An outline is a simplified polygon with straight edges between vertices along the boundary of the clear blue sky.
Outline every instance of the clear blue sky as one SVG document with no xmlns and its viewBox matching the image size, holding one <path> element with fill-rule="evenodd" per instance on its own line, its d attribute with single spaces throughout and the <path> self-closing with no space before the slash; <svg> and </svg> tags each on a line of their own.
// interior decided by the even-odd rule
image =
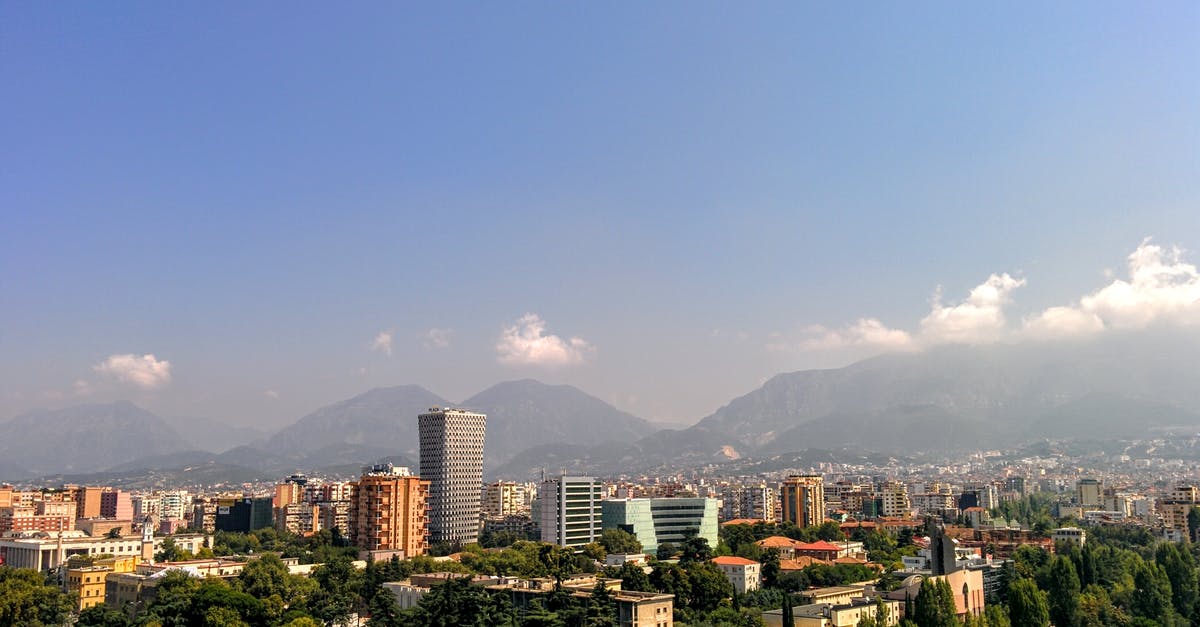
<svg viewBox="0 0 1200 627">
<path fill-rule="evenodd" d="M 0 420 L 31 408 L 128 397 L 158 412 L 274 426 L 374 386 L 416 382 L 457 401 L 497 381 L 527 376 L 573 384 L 646 418 L 690 423 L 780 371 L 844 364 L 879 350 L 873 343 L 821 348 L 805 340 L 869 317 L 917 338 L 936 287 L 951 306 L 996 272 L 1024 279 L 1004 313 L 1010 327 L 1052 305 L 1067 305 L 1127 274 L 1124 260 L 1145 238 L 1200 250 L 1200 5 L 1193 3 L 1024 3 L 1018 6 L 911 3 L 833 6 L 797 3 L 352 3 L 10 3 L 0 12 Z M 543 340 L 528 325 L 503 338 L 529 312 L 544 320 Z"/>
</svg>

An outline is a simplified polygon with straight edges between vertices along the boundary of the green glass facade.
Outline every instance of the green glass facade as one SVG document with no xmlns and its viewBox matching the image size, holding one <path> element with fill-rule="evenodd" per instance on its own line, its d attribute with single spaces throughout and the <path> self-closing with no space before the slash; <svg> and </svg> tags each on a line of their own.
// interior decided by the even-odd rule
<svg viewBox="0 0 1200 627">
<path fill-rule="evenodd" d="M 689 537 L 698 536 L 707 539 L 710 546 L 715 548 L 718 541 L 717 500 L 710 498 L 635 498 L 631 499 L 609 499 L 602 502 L 602 525 L 603 529 L 616 528 L 634 534 L 642 544 L 644 553 L 654 554 L 662 543 L 680 544 Z"/>
</svg>

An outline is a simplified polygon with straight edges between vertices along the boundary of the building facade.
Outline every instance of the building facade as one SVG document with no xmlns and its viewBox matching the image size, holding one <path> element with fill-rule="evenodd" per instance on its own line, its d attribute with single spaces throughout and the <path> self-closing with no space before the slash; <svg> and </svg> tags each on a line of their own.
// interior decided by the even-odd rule
<svg viewBox="0 0 1200 627">
<path fill-rule="evenodd" d="M 445 542 L 472 543 L 477 541 L 480 528 L 483 456 L 486 431 L 486 415 L 454 409 L 433 408 L 418 417 L 420 453 L 420 477 L 429 482 L 428 501 L 429 505 L 428 540 L 432 543 Z"/>
<path fill-rule="evenodd" d="M 542 541 L 560 546 L 579 547 L 599 540 L 602 528 L 602 514 L 603 484 L 592 477 L 564 476 L 542 482 L 539 490 L 539 511 L 538 522 Z"/>
<path fill-rule="evenodd" d="M 788 477 L 780 486 L 780 498 L 783 521 L 792 523 L 800 527 L 807 527 L 820 525 L 824 522 L 825 516 L 824 488 L 822 475 L 795 475 Z"/>
<path fill-rule="evenodd" d="M 694 536 L 706 539 L 711 547 L 716 547 L 718 541 L 717 498 L 634 498 L 630 499 L 609 499 L 602 502 L 602 529 L 614 528 L 623 530 L 636 536 L 641 544 L 644 552 L 654 554 L 661 544 L 668 543 L 678 546 L 688 538 Z"/>
<path fill-rule="evenodd" d="M 353 489 L 350 513 L 350 539 L 358 547 L 367 551 L 402 551 L 405 558 L 426 554 L 427 546 L 427 503 L 429 482 L 411 475 L 407 468 L 395 468 L 388 465 L 384 467 L 377 466 L 364 473 Z"/>
</svg>

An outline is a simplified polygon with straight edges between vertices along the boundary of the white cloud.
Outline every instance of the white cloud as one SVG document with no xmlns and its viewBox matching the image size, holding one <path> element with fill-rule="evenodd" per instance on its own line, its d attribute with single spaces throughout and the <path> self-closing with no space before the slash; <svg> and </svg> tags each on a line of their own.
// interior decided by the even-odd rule
<svg viewBox="0 0 1200 627">
<path fill-rule="evenodd" d="M 369 346 L 369 350 L 382 352 L 391 357 L 393 349 L 393 332 L 389 330 L 379 332 Z"/>
<path fill-rule="evenodd" d="M 1179 247 L 1163 248 L 1145 239 L 1128 258 L 1129 280 L 1117 279 L 1103 288 L 1081 299 L 1079 308 L 1100 318 L 1108 328 L 1142 328 L 1156 321 L 1163 320 L 1178 324 L 1200 324 L 1200 273 L 1195 265 L 1183 262 L 1183 252 Z"/>
<path fill-rule="evenodd" d="M 448 347 L 454 332 L 453 329 L 444 329 L 434 327 L 425 332 L 423 346 L 428 349 L 439 349 Z"/>
<path fill-rule="evenodd" d="M 546 323 L 536 314 L 527 313 L 516 321 L 514 325 L 504 328 L 496 345 L 499 363 L 510 365 L 538 365 L 557 366 L 581 363 L 595 349 L 591 344 L 579 337 L 564 339 L 558 336 L 545 334 Z"/>
<path fill-rule="evenodd" d="M 1022 333 L 1033 339 L 1044 339 L 1048 340 L 1084 336 L 1099 332 L 1104 329 L 1104 324 L 1101 319 L 1093 314 L 1071 307 L 1051 307 L 1037 315 L 1029 317 L 1024 320 Z"/>
<path fill-rule="evenodd" d="M 986 281 L 972 289 L 967 299 L 958 305 L 946 306 L 940 302 L 940 293 L 935 296 L 931 312 L 920 322 L 920 334 L 923 342 L 931 344 L 950 343 L 977 343 L 998 341 L 1006 333 L 1007 325 L 1003 309 L 1011 300 L 1012 291 L 1026 284 L 1025 279 L 1016 279 L 1005 273 L 990 275 Z"/>
<path fill-rule="evenodd" d="M 802 329 L 799 341 L 776 333 L 769 337 L 768 350 L 836 350 L 851 347 L 866 347 L 887 350 L 918 349 L 944 343 L 982 343 L 1009 340 L 1047 340 L 1084 337 L 1112 329 L 1141 329 L 1153 324 L 1200 325 L 1200 269 L 1184 260 L 1184 253 L 1178 246 L 1166 247 L 1153 244 L 1148 237 L 1127 257 L 1128 278 L 1115 278 L 1115 272 L 1106 269 L 1103 274 L 1110 283 L 1067 306 L 1055 306 L 1025 317 L 1016 329 L 1008 324 L 1005 308 L 1011 304 L 1013 292 L 1026 284 L 1025 279 L 1003 274 L 992 274 L 960 303 L 948 305 L 942 303 L 940 292 L 935 293 L 930 313 L 921 320 L 916 334 L 888 327 L 876 318 L 863 318 L 840 329 L 814 325 Z"/>
<path fill-rule="evenodd" d="M 152 354 L 147 354 L 140 356 L 132 354 L 114 354 L 92 368 L 97 372 L 112 377 L 119 381 L 146 389 L 152 389 L 169 383 L 171 378 L 171 365 L 169 361 L 159 360 Z"/>
<path fill-rule="evenodd" d="M 280 398 L 280 394 L 276 390 L 272 389 L 265 390 L 265 396 L 270 399 L 276 400 Z"/>
<path fill-rule="evenodd" d="M 808 336 L 799 343 L 800 348 L 808 350 L 831 350 L 849 347 L 870 347 L 888 350 L 910 350 L 916 347 L 916 342 L 908 332 L 887 327 L 880 320 L 873 318 L 861 318 L 853 324 L 840 329 L 832 329 L 817 325 L 805 329 Z"/>
<path fill-rule="evenodd" d="M 1052 307 L 1025 321 L 1024 332 L 1031 336 L 1049 339 L 1056 337 L 1094 333 L 1109 329 L 1140 329 L 1157 322 L 1180 325 L 1200 324 L 1200 273 L 1196 266 L 1183 260 L 1183 252 L 1179 247 L 1164 248 L 1154 244 L 1147 238 L 1128 257 L 1128 279 L 1114 279 L 1102 288 L 1084 296 L 1074 305 Z M 1112 278 L 1113 272 L 1105 271 L 1106 278 Z"/>
</svg>

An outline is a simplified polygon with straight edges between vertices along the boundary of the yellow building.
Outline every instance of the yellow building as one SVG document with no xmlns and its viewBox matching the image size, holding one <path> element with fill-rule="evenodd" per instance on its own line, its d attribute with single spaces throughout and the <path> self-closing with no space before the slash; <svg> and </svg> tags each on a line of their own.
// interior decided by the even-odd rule
<svg viewBox="0 0 1200 627">
<path fill-rule="evenodd" d="M 780 491 L 782 515 L 784 521 L 793 523 L 799 527 L 806 527 L 817 526 L 823 523 L 825 519 L 825 510 L 823 476 L 819 475 L 791 475 L 781 484 Z"/>
<path fill-rule="evenodd" d="M 115 558 L 110 558 L 97 560 L 93 565 L 70 568 L 66 572 L 67 591 L 77 595 L 76 611 L 81 611 L 90 607 L 104 603 L 107 577 L 112 573 L 126 573 L 134 571 L 136 564 L 136 558 L 131 557 Z"/>
</svg>

